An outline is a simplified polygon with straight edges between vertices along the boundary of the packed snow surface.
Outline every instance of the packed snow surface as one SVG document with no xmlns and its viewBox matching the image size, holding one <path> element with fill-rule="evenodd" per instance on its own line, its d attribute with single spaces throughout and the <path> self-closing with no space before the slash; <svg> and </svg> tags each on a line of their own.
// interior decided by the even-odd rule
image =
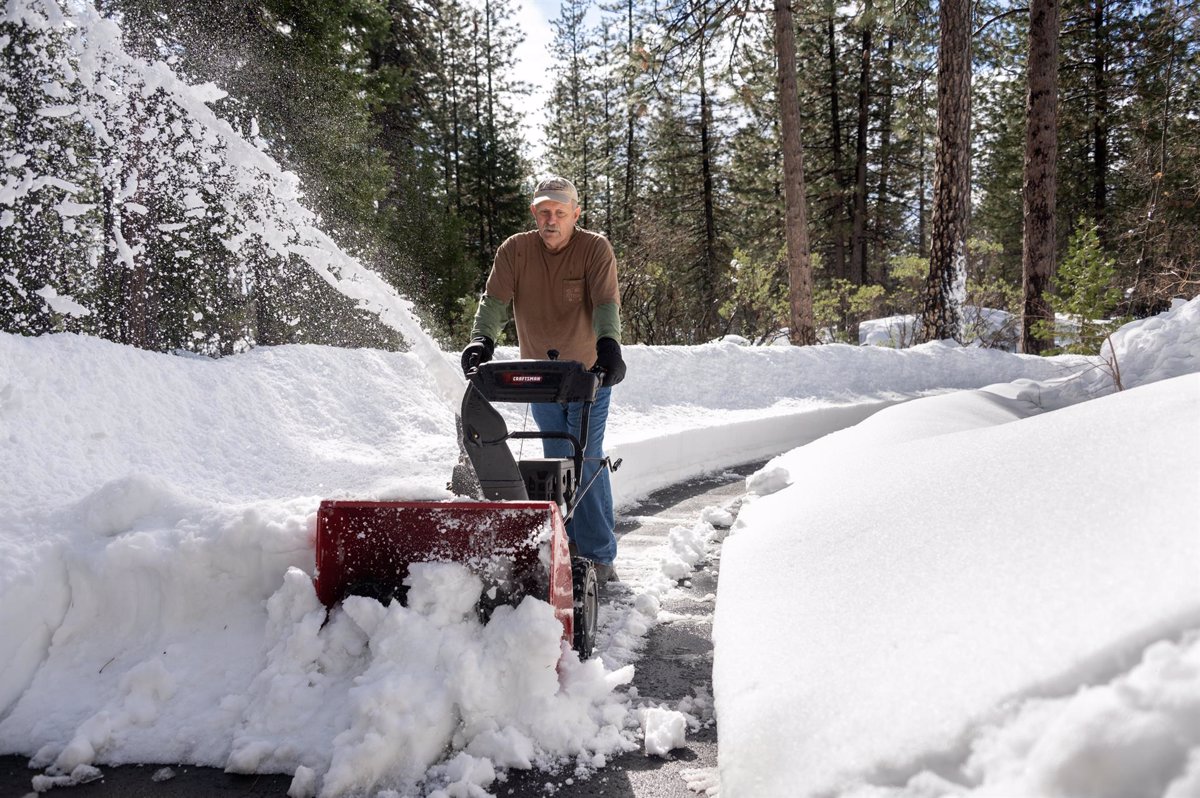
<svg viewBox="0 0 1200 798">
<path fill-rule="evenodd" d="M 1127 798 L 1200 794 L 1200 397 L 1200 299 L 1158 317 L 1129 325 L 1115 337 L 1116 359 L 1128 390 L 1077 404 L 1065 401 L 1072 384 L 1012 383 L 924 399 L 883 410 L 860 424 L 779 456 L 747 481 L 751 494 L 723 547 L 715 627 L 714 692 L 719 723 L 721 794 L 767 796 L 1075 796 Z"/>
</svg>

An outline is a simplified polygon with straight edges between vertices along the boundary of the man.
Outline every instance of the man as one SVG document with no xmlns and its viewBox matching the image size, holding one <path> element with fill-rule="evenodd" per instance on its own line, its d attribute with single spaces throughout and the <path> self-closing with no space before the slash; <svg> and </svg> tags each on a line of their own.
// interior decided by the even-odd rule
<svg viewBox="0 0 1200 798">
<path fill-rule="evenodd" d="M 551 177 L 538 184 L 530 207 L 537 229 L 511 236 L 498 249 L 474 322 L 471 342 L 461 354 L 464 372 L 492 357 L 496 339 L 507 320 L 507 306 L 511 302 L 522 359 L 545 359 L 550 350 L 558 350 L 560 359 L 577 361 L 603 376 L 591 411 L 581 484 L 586 486 L 599 469 L 599 474 L 577 505 L 566 532 L 579 555 L 594 561 L 600 584 L 616 578 L 612 567 L 616 553 L 611 487 L 607 468 L 603 467 L 603 442 L 612 386 L 623 380 L 626 368 L 621 355 L 619 301 L 616 263 L 611 245 L 604 236 L 575 226 L 581 214 L 576 188 L 562 177 Z M 530 407 L 541 432 L 579 432 L 582 404 L 535 403 Z M 572 455 L 570 443 L 559 438 L 543 440 L 544 456 L 563 457 Z"/>
</svg>

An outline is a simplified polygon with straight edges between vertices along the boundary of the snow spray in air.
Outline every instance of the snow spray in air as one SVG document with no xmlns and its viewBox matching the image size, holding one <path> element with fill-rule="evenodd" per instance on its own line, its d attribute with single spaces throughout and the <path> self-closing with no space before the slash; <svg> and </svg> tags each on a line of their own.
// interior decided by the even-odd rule
<svg viewBox="0 0 1200 798">
<path fill-rule="evenodd" d="M 402 335 L 436 383 L 438 393 L 453 410 L 461 399 L 463 379 L 416 319 L 411 302 L 320 230 L 316 215 L 303 205 L 299 179 L 269 156 L 253 122 L 244 134 L 211 108 L 227 94 L 212 83 L 190 85 L 165 61 L 145 61 L 126 52 L 119 26 L 88 2 L 59 3 L 55 0 L 12 0 L 1 17 L 0 44 L 15 60 L 0 80 L 0 108 L 12 124 L 0 128 L 7 142 L 0 164 L 0 230 L 46 262 L 32 265 L 23 258 L 0 264 L 1 278 L 14 287 L 34 314 L 47 312 L 70 318 L 105 312 L 103 300 L 75 301 L 72 292 L 98 290 L 60 266 L 90 259 L 93 272 L 108 269 L 114 282 L 126 282 L 146 263 L 152 249 L 174 251 L 174 268 L 184 273 L 189 262 L 201 262 L 196 279 L 213 279 L 227 270 L 235 297 L 244 301 L 258 282 L 254 263 L 304 264 L 340 293 Z M 213 308 L 199 307 L 188 312 L 213 313 Z"/>
</svg>

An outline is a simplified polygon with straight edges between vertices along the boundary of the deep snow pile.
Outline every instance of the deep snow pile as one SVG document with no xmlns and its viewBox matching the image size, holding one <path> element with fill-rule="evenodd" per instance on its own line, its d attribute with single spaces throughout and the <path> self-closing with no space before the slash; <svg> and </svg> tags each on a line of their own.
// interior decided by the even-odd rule
<svg viewBox="0 0 1200 798">
<path fill-rule="evenodd" d="M 1067 407 L 1079 393 L 1074 383 L 1014 383 L 920 400 L 882 411 L 863 423 L 781 456 L 747 480 L 751 494 L 723 548 L 715 630 L 714 694 L 721 735 L 721 792 L 732 795 L 1077 796 L 1124 798 L 1195 795 L 1200 784 L 1200 580 L 1200 462 L 1200 299 L 1165 314 L 1127 326 L 1114 339 L 1126 391 Z M 1143 664 L 1123 674 L 1144 652 Z"/>
<path fill-rule="evenodd" d="M 55 774 L 96 764 L 130 762 L 200 763 L 242 770 L 296 773 L 298 783 L 334 796 L 355 786 L 400 787 L 422 779 L 427 792 L 462 779 L 485 786 L 500 769 L 568 761 L 585 770 L 640 744 L 648 715 L 620 689 L 671 578 L 639 587 L 646 594 L 606 613 L 599 659 L 579 666 L 567 657 L 552 680 L 559 652 L 547 605 L 531 602 L 481 628 L 461 606 L 474 603 L 472 581 L 448 572 L 432 578 L 422 608 L 391 608 L 355 601 L 324 626 L 309 585 L 315 512 L 320 498 L 441 499 L 456 451 L 453 418 L 418 355 L 314 347 L 267 348 L 219 360 L 153 354 L 70 334 L 33 339 L 2 335 L 0 339 L 0 469 L 7 475 L 0 500 L 0 749 L 28 754 Z M 1084 358 L 1045 360 L 937 344 L 907 351 L 843 347 L 758 349 L 718 344 L 691 348 L 628 346 L 630 376 L 615 392 L 609 452 L 626 458 L 614 485 L 624 505 L 647 493 L 665 473 L 691 476 L 794 447 L 904 397 L 1025 376 L 1041 380 L 1092 367 Z M 435 762 L 443 748 L 399 744 L 414 736 L 451 729 L 444 743 L 458 764 Z M 650 730 L 670 742 L 675 717 Z M 522 408 L 509 406 L 510 427 L 525 424 Z M 687 567 L 687 540 L 671 573 Z"/>
</svg>

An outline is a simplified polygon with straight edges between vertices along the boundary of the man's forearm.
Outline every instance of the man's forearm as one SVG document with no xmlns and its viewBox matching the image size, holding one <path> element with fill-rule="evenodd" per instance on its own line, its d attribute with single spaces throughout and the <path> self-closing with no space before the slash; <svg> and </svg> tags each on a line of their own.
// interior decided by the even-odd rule
<svg viewBox="0 0 1200 798">
<path fill-rule="evenodd" d="M 615 301 L 596 306 L 593 311 L 593 326 L 597 339 L 604 338 L 610 338 L 621 344 L 621 323 L 619 305 Z"/>
<path fill-rule="evenodd" d="M 483 293 L 476 313 L 471 333 L 471 339 L 482 335 L 495 343 L 508 320 L 508 304 Z"/>
</svg>

